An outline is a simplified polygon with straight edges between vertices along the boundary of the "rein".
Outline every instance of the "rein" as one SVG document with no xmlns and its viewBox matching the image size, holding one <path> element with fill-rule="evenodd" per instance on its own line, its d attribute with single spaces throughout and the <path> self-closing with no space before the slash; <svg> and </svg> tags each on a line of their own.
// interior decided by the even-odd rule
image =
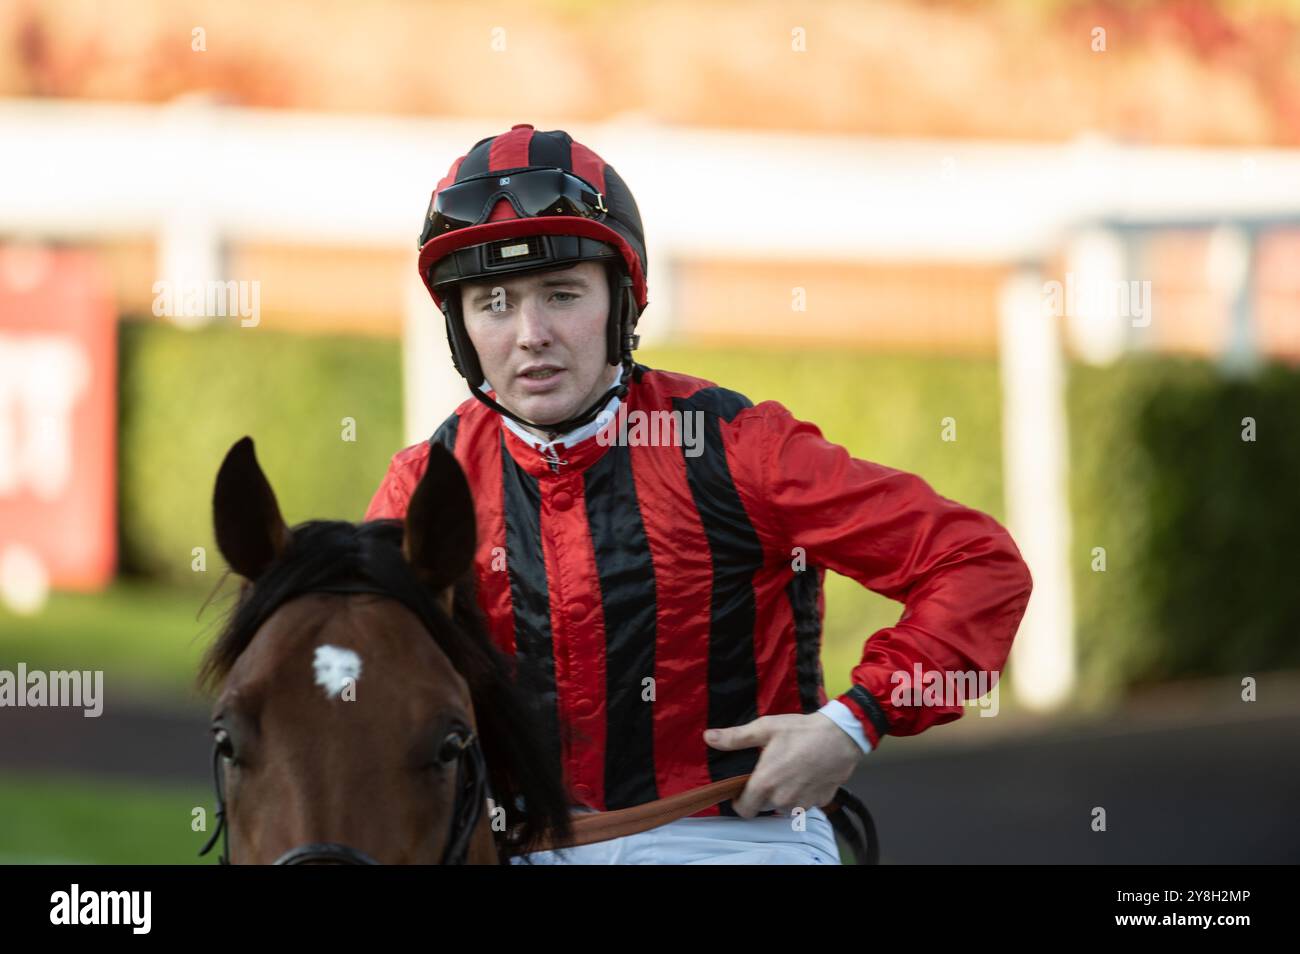
<svg viewBox="0 0 1300 954">
<path fill-rule="evenodd" d="M 714 782 L 671 796 L 628 808 L 605 812 L 579 813 L 571 817 L 572 837 L 557 843 L 544 839 L 542 848 L 535 850 L 552 850 L 582 846 L 646 831 L 690 815 L 723 801 L 738 797 L 751 775 L 746 774 Z"/>
<path fill-rule="evenodd" d="M 671 796 L 628 808 L 613 811 L 575 814 L 571 819 L 572 833 L 570 838 L 557 842 L 544 838 L 538 851 L 577 847 L 640 833 L 688 816 L 718 803 L 739 797 L 751 775 L 745 774 L 711 783 Z M 849 843 L 857 864 L 878 864 L 879 850 L 873 819 L 863 803 L 842 786 L 832 800 L 822 807 L 836 831 Z M 854 826 L 854 820 L 861 826 L 861 830 Z"/>
</svg>

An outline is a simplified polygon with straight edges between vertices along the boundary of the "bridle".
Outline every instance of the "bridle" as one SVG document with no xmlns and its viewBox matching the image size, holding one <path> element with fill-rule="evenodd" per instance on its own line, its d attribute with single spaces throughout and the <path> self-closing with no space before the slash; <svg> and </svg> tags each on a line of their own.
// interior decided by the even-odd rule
<svg viewBox="0 0 1300 954">
<path fill-rule="evenodd" d="M 488 789 L 484 760 L 477 735 L 471 731 L 463 735 L 451 734 L 443 744 L 457 747 L 456 791 L 447 841 L 440 863 L 444 865 L 460 865 L 466 863 L 470 838 L 480 819 Z M 356 865 L 377 865 L 381 863 L 362 851 L 340 843 L 318 842 L 298 846 L 285 852 L 274 861 L 273 865 L 297 865 L 317 862 Z M 220 749 L 215 743 L 212 758 L 217 825 L 208 841 L 199 853 L 200 858 L 209 853 L 219 837 L 224 835 L 219 864 L 229 865 L 229 838 Z"/>
<path fill-rule="evenodd" d="M 455 792 L 447 841 L 439 864 L 461 865 L 466 863 L 470 840 L 479 822 L 490 789 L 485 762 L 477 733 L 469 729 L 454 729 L 443 741 L 441 752 L 450 754 L 456 761 Z M 313 863 L 327 863 L 351 865 L 380 865 L 378 861 L 362 851 L 341 843 L 320 842 L 301 845 L 287 851 L 274 860 L 273 865 L 297 865 Z M 222 766 L 223 754 L 218 741 L 214 740 L 212 760 L 217 826 L 199 854 L 200 858 L 207 855 L 222 837 L 222 849 L 218 863 L 229 866 L 229 834 Z M 375 585 L 356 583 L 317 587 L 297 592 L 294 596 L 320 592 L 333 593 L 370 593 L 401 600 L 399 596 Z M 424 619 L 424 612 L 407 604 L 418 618 Z"/>
</svg>

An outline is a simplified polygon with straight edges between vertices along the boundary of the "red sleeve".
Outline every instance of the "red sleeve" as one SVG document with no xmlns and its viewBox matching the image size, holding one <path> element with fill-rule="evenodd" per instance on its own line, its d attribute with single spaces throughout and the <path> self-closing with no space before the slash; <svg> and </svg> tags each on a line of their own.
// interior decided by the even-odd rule
<svg viewBox="0 0 1300 954">
<path fill-rule="evenodd" d="M 860 662 L 851 672 L 853 688 L 838 698 L 860 719 L 873 748 L 882 734 L 911 735 L 961 717 L 962 705 L 916 705 L 895 690 L 901 683 L 894 673 L 912 675 L 918 662 L 922 671 L 987 672 L 990 678 L 1002 671 L 1033 587 L 1030 573 L 1009 533 L 989 515 L 938 495 L 920 476 L 852 457 L 847 450 L 826 440 L 815 425 L 795 419 L 784 406 L 769 400 L 753 409 L 762 416 L 761 438 L 756 445 L 766 525 L 786 554 L 804 547 L 808 566 L 822 566 L 849 577 L 873 591 L 905 604 L 898 623 L 870 635 Z"/>
<path fill-rule="evenodd" d="M 407 449 L 393 456 L 386 473 L 371 501 L 363 519 L 368 521 L 386 518 L 404 519 L 411 494 L 418 482 L 420 471 L 414 466 L 415 462 Z"/>
</svg>

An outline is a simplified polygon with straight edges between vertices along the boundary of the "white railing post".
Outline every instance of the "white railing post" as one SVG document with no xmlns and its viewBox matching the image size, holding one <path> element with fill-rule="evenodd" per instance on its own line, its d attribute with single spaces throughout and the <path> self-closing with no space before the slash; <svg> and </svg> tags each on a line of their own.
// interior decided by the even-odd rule
<svg viewBox="0 0 1300 954">
<path fill-rule="evenodd" d="M 412 251 L 405 283 L 402 356 L 404 431 L 406 446 L 431 436 L 444 419 L 469 395 L 468 385 L 454 368 L 446 338 L 444 318 L 434 303 L 418 274 L 414 253 Z"/>
<path fill-rule="evenodd" d="M 165 154 L 167 174 L 165 182 L 167 215 L 161 219 L 157 243 L 157 279 L 170 285 L 172 308 L 168 318 L 181 327 L 192 328 L 204 325 L 215 316 L 207 311 L 208 290 L 216 280 L 225 279 L 223 247 L 207 178 L 218 164 L 213 162 L 211 153 L 219 148 L 217 108 L 203 98 L 170 103 L 162 112 L 157 147 Z M 199 289 L 205 306 L 197 310 L 186 308 L 189 289 Z"/>
<path fill-rule="evenodd" d="M 1046 309 L 1042 275 L 1036 268 L 1023 268 L 1008 279 L 1000 298 L 999 346 L 1002 393 L 1004 492 L 1010 529 L 1034 578 L 1034 591 L 1012 651 L 1012 686 L 1016 700 L 1032 710 L 1046 711 L 1062 705 L 1074 690 L 1075 674 L 1072 585 L 1070 576 L 1071 530 L 1068 497 L 1068 451 L 1064 369 L 1057 318 Z"/>
</svg>

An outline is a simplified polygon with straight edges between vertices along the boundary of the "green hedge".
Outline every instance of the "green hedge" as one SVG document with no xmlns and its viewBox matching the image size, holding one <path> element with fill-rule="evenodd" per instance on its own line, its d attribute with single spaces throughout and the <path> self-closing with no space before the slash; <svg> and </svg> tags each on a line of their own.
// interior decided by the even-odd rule
<svg viewBox="0 0 1300 954">
<path fill-rule="evenodd" d="M 1074 534 L 1073 565 L 1084 694 L 1106 694 L 1120 687 L 1196 675 L 1256 675 L 1261 671 L 1300 666 L 1300 590 L 1293 585 L 1295 544 L 1300 526 L 1300 372 L 1272 365 L 1250 381 L 1227 380 L 1204 362 L 1136 357 L 1107 369 L 1073 368 L 1069 388 Z M 1106 548 L 1106 572 L 1093 570 L 1092 547 Z M 1243 418 L 1255 419 L 1256 441 L 1243 441 Z"/>
<path fill-rule="evenodd" d="M 342 337 L 309 337 L 220 324 L 189 332 L 151 322 L 121 323 L 119 448 L 121 559 L 122 570 L 189 584 L 211 585 L 225 565 L 215 549 L 211 524 L 211 496 L 218 467 L 230 446 L 245 434 L 251 436 L 289 524 L 312 518 L 360 519 L 401 440 L 400 352 L 396 342 Z M 193 547 L 207 549 L 207 573 L 191 571 Z M 355 441 L 343 440 L 343 418 L 355 418 Z"/>
<path fill-rule="evenodd" d="M 1203 362 L 1135 358 L 1106 369 L 1071 367 L 1068 391 L 1074 536 L 1071 549 L 1081 666 L 1081 700 L 1099 704 L 1125 686 L 1177 676 L 1242 674 L 1300 664 L 1300 590 L 1287 585 L 1289 543 L 1300 531 L 1300 441 L 1291 439 L 1300 407 L 1300 373 L 1275 367 L 1248 383 L 1227 382 Z M 217 466 L 231 442 L 250 433 L 290 523 L 314 517 L 359 519 L 400 440 L 400 353 L 396 342 L 282 335 L 227 326 L 188 333 L 150 322 L 122 326 L 121 521 L 124 570 L 210 587 L 223 563 L 211 545 L 210 496 Z M 1003 519 L 999 370 L 990 359 L 902 357 L 842 349 L 798 352 L 653 347 L 637 354 L 646 365 L 700 375 L 759 400 L 776 399 L 856 455 L 920 474 L 940 493 Z M 896 621 L 900 607 L 847 580 L 828 573 L 824 661 L 827 691 L 841 692 L 869 634 Z M 208 547 L 208 573 L 201 576 L 189 570 L 192 546 Z M 1257 419 L 1258 441 L 1241 442 L 1241 418 Z M 342 417 L 356 418 L 356 443 L 341 440 Z M 1107 572 L 1092 572 L 1092 549 L 1106 547 Z M 941 440 L 942 420 L 956 420 L 957 441 Z"/>
</svg>

